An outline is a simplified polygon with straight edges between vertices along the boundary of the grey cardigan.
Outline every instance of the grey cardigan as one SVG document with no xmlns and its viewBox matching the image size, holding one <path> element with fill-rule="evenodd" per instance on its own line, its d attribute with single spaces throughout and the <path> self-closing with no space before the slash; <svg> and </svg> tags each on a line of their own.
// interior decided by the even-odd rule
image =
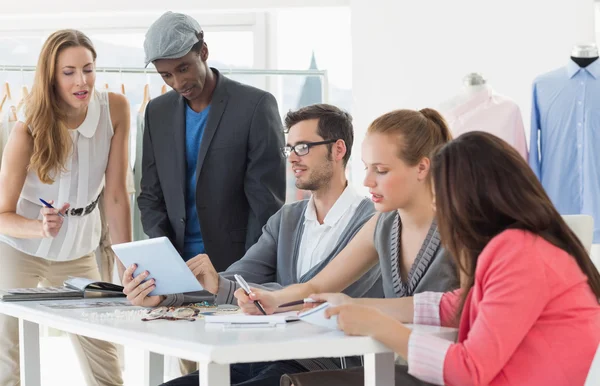
<svg viewBox="0 0 600 386">
<path fill-rule="evenodd" d="M 339 254 L 362 227 L 374 214 L 374 208 L 372 202 L 365 198 L 358 206 L 354 215 L 340 236 L 337 245 L 325 259 L 310 270 L 298 280 L 297 268 L 298 254 L 304 228 L 304 214 L 309 200 L 304 200 L 285 205 L 274 215 L 267 222 L 257 243 L 250 248 L 243 257 L 220 274 L 218 294 L 214 297 L 215 304 L 234 304 L 236 300 L 233 293 L 239 288 L 233 276 L 239 273 L 252 287 L 273 290 L 277 290 L 293 284 L 307 282 L 323 269 L 335 256 Z M 357 281 L 343 291 L 351 297 L 383 297 L 380 268 L 377 264 Z M 170 295 L 160 304 L 164 306 L 178 306 L 182 304 L 214 299 L 207 291 Z"/>
<path fill-rule="evenodd" d="M 382 274 L 384 294 L 386 298 L 394 298 L 412 296 L 417 293 L 429 291 L 436 292 L 445 292 L 453 290 L 459 287 L 459 282 L 456 267 L 441 245 L 436 221 L 434 220 L 410 271 L 407 276 L 408 280 L 405 284 L 401 278 L 399 270 L 399 236 L 401 232 L 401 224 L 398 212 L 394 211 L 382 213 L 378 218 L 375 231 L 374 244 L 378 253 Z"/>
</svg>

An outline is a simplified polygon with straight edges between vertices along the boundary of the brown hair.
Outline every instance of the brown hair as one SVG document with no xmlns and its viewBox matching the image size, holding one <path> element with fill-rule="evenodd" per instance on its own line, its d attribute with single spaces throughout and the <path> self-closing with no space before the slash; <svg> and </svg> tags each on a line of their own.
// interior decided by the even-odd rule
<svg viewBox="0 0 600 386">
<path fill-rule="evenodd" d="M 450 131 L 443 117 L 435 110 L 429 108 L 425 108 L 419 111 L 405 109 L 397 110 L 385 114 L 374 120 L 369 127 L 367 133 L 384 133 L 398 136 L 399 158 L 411 166 L 415 166 L 425 157 L 429 157 L 434 149 L 446 143 L 452 139 Z"/>
<path fill-rule="evenodd" d="M 343 165 L 346 166 L 351 155 L 354 137 L 352 120 L 352 116 L 348 113 L 335 106 L 327 104 L 316 104 L 303 107 L 295 111 L 288 112 L 285 118 L 285 133 L 288 133 L 290 128 L 296 124 L 302 121 L 314 119 L 318 119 L 317 134 L 325 140 L 344 140 L 346 147 L 346 152 L 343 158 Z M 333 144 L 329 144 L 328 147 L 330 155 Z"/>
<path fill-rule="evenodd" d="M 96 60 L 96 53 L 89 38 L 81 32 L 70 29 L 55 31 L 45 42 L 39 57 L 32 90 L 25 103 L 26 125 L 31 128 L 31 134 L 33 138 L 33 153 L 30 160 L 29 168 L 36 171 L 37 175 L 42 182 L 48 184 L 53 183 L 56 174 L 66 170 L 65 164 L 71 149 L 71 140 L 66 123 L 66 117 L 59 104 L 60 100 L 55 90 L 56 78 L 56 67 L 59 54 L 66 48 L 82 46 L 91 51 L 94 61 Z"/>
<path fill-rule="evenodd" d="M 553 205 L 542 186 L 522 156 L 511 146 L 499 138 L 485 132 L 470 132 L 462 135 L 439 150 L 433 158 L 432 172 L 436 199 L 436 216 L 442 243 L 456 262 L 465 279 L 460 306 L 456 318 L 460 317 L 466 296 L 474 283 L 474 275 L 478 258 L 484 248 L 495 236 L 508 229 L 519 229 L 532 232 L 571 255 L 588 278 L 588 282 L 595 295 L 600 299 L 600 275 L 579 239 L 565 222 Z"/>
</svg>

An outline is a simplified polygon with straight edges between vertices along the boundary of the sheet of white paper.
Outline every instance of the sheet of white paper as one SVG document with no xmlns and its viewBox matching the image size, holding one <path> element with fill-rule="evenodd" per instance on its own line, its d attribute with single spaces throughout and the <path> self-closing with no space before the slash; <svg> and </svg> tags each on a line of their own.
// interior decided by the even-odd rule
<svg viewBox="0 0 600 386">
<path fill-rule="evenodd" d="M 222 315 L 209 315 L 205 316 L 205 322 L 208 323 L 242 324 L 284 324 L 288 322 L 300 320 L 299 319 L 296 311 L 292 311 L 288 312 L 269 315 L 248 315 L 241 313 Z"/>
<path fill-rule="evenodd" d="M 329 307 L 329 303 L 324 303 L 319 306 L 304 312 L 299 315 L 300 320 L 316 325 L 332 329 L 338 329 L 337 316 L 333 316 L 328 319 L 325 316 L 325 310 Z"/>
</svg>

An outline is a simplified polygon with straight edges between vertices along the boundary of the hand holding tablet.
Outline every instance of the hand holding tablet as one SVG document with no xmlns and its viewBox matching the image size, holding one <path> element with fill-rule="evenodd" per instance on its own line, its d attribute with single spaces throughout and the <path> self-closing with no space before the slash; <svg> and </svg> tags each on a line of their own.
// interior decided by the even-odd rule
<svg viewBox="0 0 600 386">
<path fill-rule="evenodd" d="M 202 291 L 203 288 L 186 264 L 175 248 L 167 237 L 157 238 L 113 245 L 112 249 L 123 264 L 128 267 L 134 264 L 138 266 L 132 275 L 135 277 L 148 270 L 149 274 L 145 281 L 155 279 L 156 287 L 153 291 L 149 293 L 149 296 L 174 294 Z"/>
</svg>

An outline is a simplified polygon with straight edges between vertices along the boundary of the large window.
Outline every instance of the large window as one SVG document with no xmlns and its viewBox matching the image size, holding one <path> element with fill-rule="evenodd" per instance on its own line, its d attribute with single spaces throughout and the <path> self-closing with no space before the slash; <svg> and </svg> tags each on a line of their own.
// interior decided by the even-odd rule
<svg viewBox="0 0 600 386">
<path fill-rule="evenodd" d="M 209 65 L 220 69 L 233 79 L 270 91 L 277 98 L 281 117 L 289 110 L 314 103 L 327 102 L 352 112 L 350 10 L 346 7 L 326 8 L 295 8 L 243 13 L 190 13 L 202 25 L 209 50 Z M 34 73 L 25 71 L 2 72 L 2 65 L 35 66 L 43 42 L 51 32 L 61 28 L 78 28 L 87 34 L 95 45 L 98 55 L 97 68 L 142 68 L 144 64 L 143 42 L 147 28 L 162 12 L 152 12 L 102 14 L 87 15 L 87 19 L 81 15 L 67 15 L 62 18 L 50 19 L 22 20 L 29 28 L 20 31 L 18 21 L 6 20 L 0 27 L 0 49 L 7 55 L 0 55 L 0 83 L 8 82 L 18 100 L 23 86 L 31 87 Z M 151 99 L 168 90 L 160 76 L 153 71 L 151 64 L 149 73 L 131 73 L 127 71 L 116 73 L 97 71 L 97 87 L 125 93 L 132 107 L 132 127 L 135 128 L 146 88 Z M 230 74 L 230 70 L 237 71 L 241 69 L 271 70 L 292 70 L 298 73 L 275 74 Z M 288 201 L 306 197 L 307 193 L 295 191 L 293 175 L 288 176 Z M 302 75 L 305 70 L 325 71 L 326 75 Z M 136 143 L 135 130 L 132 130 L 132 155 Z"/>
<path fill-rule="evenodd" d="M 337 7 L 333 8 L 309 8 L 280 10 L 276 12 L 276 46 L 275 50 L 277 67 L 283 69 L 307 70 L 312 67 L 322 70 L 326 70 L 328 75 L 328 102 L 350 111 L 352 110 L 352 57 L 350 27 L 350 9 L 346 7 Z M 319 93 L 314 90 L 321 85 L 319 80 L 313 77 L 297 78 L 286 79 L 284 86 L 285 93 L 281 102 L 285 110 L 294 109 L 302 105 L 319 102 L 318 97 Z"/>
</svg>

